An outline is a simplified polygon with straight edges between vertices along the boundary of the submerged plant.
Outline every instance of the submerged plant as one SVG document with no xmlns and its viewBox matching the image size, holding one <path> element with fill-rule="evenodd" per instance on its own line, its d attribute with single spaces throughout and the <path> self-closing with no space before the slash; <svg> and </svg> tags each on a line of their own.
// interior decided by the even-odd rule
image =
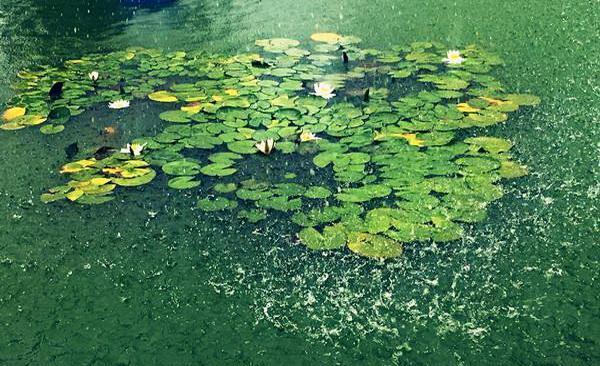
<svg viewBox="0 0 600 366">
<path fill-rule="evenodd" d="M 198 209 L 223 212 L 253 223 L 264 219 L 276 210 L 299 226 L 298 240 L 314 251 L 344 248 L 363 256 L 381 258 L 399 256 L 406 243 L 430 240 L 441 242 L 455 240 L 463 236 L 462 224 L 484 221 L 489 204 L 503 195 L 501 180 L 525 176 L 527 169 L 510 158 L 511 141 L 485 134 L 485 128 L 508 120 L 510 112 L 540 103 L 536 96 L 510 93 L 489 72 L 502 61 L 497 57 L 471 45 L 458 52 L 434 42 L 418 42 L 385 50 L 361 49 L 357 37 L 318 32 L 310 37 L 316 44 L 281 38 L 255 41 L 263 52 L 226 56 L 208 54 L 202 51 L 176 52 L 134 48 L 105 55 L 92 55 L 66 62 L 60 69 L 46 67 L 20 72 L 16 95 L 2 115 L 1 129 L 14 130 L 42 124 L 42 133 L 58 133 L 65 129 L 65 122 L 93 106 L 109 103 L 110 108 L 129 107 L 129 99 L 167 106 L 158 117 L 170 125 L 157 135 L 137 138 L 121 150 L 106 149 L 90 157 L 65 164 L 59 171 L 71 180 L 41 195 L 44 202 L 65 200 L 82 204 L 99 204 L 112 200 L 119 188 L 149 184 L 159 174 L 167 174 L 169 188 L 199 192 Z M 279 178 L 269 172 L 269 181 L 240 178 L 239 170 L 250 169 L 243 162 L 259 152 L 273 155 L 268 164 L 284 161 L 286 174 Z M 48 90 L 56 84 L 53 80 L 65 80 L 60 93 L 50 97 Z M 102 70 L 103 78 L 97 78 L 93 70 Z M 305 90 L 312 83 L 314 94 Z"/>
</svg>

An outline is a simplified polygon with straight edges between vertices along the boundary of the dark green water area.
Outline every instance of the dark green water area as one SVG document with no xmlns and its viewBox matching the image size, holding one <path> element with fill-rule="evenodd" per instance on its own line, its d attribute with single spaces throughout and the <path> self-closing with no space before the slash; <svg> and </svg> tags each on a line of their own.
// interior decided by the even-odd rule
<svg viewBox="0 0 600 366">
<path fill-rule="evenodd" d="M 5 0 L 0 3 L 0 152 L 0 365 L 595 365 L 600 363 L 599 213 L 600 5 L 597 1 L 309 1 L 53 1 Z"/>
</svg>

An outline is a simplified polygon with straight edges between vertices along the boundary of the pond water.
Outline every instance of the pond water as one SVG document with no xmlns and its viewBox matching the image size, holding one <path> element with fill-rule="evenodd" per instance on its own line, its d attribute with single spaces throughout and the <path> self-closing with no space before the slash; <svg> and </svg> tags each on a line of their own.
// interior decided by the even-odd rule
<svg viewBox="0 0 600 366">
<path fill-rule="evenodd" d="M 58 170 L 69 161 L 64 150 L 76 141 L 80 158 L 99 145 L 121 146 L 138 137 L 158 135 L 168 124 L 157 115 L 174 107 L 147 101 L 133 101 L 130 108 L 114 111 L 101 104 L 71 119 L 60 134 L 44 135 L 36 127 L 0 132 L 0 316 L 0 363 L 8 365 L 165 365 L 340 365 L 592 365 L 600 363 L 598 194 L 600 90 L 600 4 L 596 0 L 552 1 L 361 1 L 180 1 L 106 0 L 58 1 L 4 0 L 0 3 L 1 108 L 7 109 L 19 71 L 41 65 L 61 65 L 67 60 L 138 47 L 232 55 L 259 51 L 254 40 L 285 37 L 306 43 L 316 31 L 361 37 L 361 47 L 386 50 L 420 41 L 441 42 L 454 50 L 473 44 L 502 58 L 504 65 L 490 72 L 509 92 L 538 95 L 540 104 L 510 113 L 507 121 L 480 130 L 480 134 L 511 140 L 511 159 L 527 166 L 529 175 L 501 182 L 505 195 L 489 204 L 486 218 L 463 226 L 461 238 L 455 241 L 406 243 L 404 255 L 382 261 L 359 256 L 349 250 L 312 251 L 296 239 L 299 228 L 286 213 L 270 212 L 267 219 L 252 225 L 228 211 L 206 212 L 196 207 L 198 200 L 213 194 L 204 185 L 186 190 L 171 189 L 162 170 L 150 184 L 116 191 L 114 200 L 100 205 L 82 205 L 65 201 L 42 204 L 39 195 L 68 181 Z M 311 176 L 311 157 L 283 155 L 278 150 L 268 158 L 258 155 L 248 158 L 240 174 L 259 180 L 294 172 L 303 183 L 330 185 L 334 174 Z M 106 126 L 116 127 L 115 134 L 101 133 Z M 201 177 L 211 185 L 219 180 Z"/>
</svg>

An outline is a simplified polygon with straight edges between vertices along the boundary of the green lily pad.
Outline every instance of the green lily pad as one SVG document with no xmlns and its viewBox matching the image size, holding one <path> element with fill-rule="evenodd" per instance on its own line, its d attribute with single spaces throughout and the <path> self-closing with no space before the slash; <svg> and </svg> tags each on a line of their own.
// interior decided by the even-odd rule
<svg viewBox="0 0 600 366">
<path fill-rule="evenodd" d="M 64 125 L 59 125 L 47 124 L 41 127 L 40 128 L 40 132 L 47 135 L 56 134 L 61 132 L 65 129 Z"/>
<path fill-rule="evenodd" d="M 243 188 L 241 188 L 236 191 L 236 196 L 241 199 L 244 200 L 250 200 L 257 201 L 263 199 L 269 198 L 269 197 L 273 196 L 273 192 L 260 190 L 249 189 Z"/>
<path fill-rule="evenodd" d="M 512 143 L 507 140 L 499 138 L 484 136 L 480 137 L 465 138 L 464 142 L 475 146 L 475 147 L 483 149 L 487 151 L 495 154 L 508 151 L 512 147 Z"/>
<path fill-rule="evenodd" d="M 311 227 L 303 229 L 299 232 L 298 236 L 301 242 L 310 249 L 317 250 L 328 250 L 340 248 L 346 244 L 346 237 L 345 228 L 340 224 L 330 226 L 326 226 L 322 233 Z"/>
<path fill-rule="evenodd" d="M 202 183 L 200 181 L 194 180 L 194 176 L 179 176 L 174 178 L 173 178 L 168 181 L 168 185 L 170 188 L 183 190 L 184 189 L 190 189 L 198 186 Z"/>
<path fill-rule="evenodd" d="M 206 165 L 200 169 L 201 173 L 208 176 L 217 176 L 221 177 L 230 175 L 234 174 L 237 170 L 233 168 L 230 168 L 231 164 L 225 163 L 215 163 Z"/>
<path fill-rule="evenodd" d="M 204 211 L 211 212 L 216 211 L 220 211 L 228 209 L 235 209 L 238 205 L 235 200 L 230 200 L 224 197 L 216 197 L 213 199 L 209 198 L 205 198 L 198 201 L 198 207 Z"/>
<path fill-rule="evenodd" d="M 192 176 L 196 175 L 200 173 L 200 165 L 193 161 L 182 159 L 184 160 L 180 160 L 169 162 L 162 166 L 162 170 L 169 175 L 184 176 Z"/>
<path fill-rule="evenodd" d="M 508 94 L 507 96 L 506 94 L 506 99 L 515 103 L 519 105 L 534 106 L 539 104 L 540 102 L 540 98 L 536 96 L 528 94 Z"/>
<path fill-rule="evenodd" d="M 176 123 L 187 123 L 191 121 L 191 120 L 188 113 L 178 110 L 174 110 L 172 111 L 168 111 L 164 112 L 159 115 L 159 118 L 166 121 Z"/>
<path fill-rule="evenodd" d="M 267 214 L 264 210 L 260 210 L 254 209 L 256 210 L 241 210 L 238 215 L 238 217 L 245 219 L 250 222 L 252 223 L 256 223 L 263 220 L 267 218 Z"/>
<path fill-rule="evenodd" d="M 213 188 L 216 192 L 223 193 L 228 193 L 236 191 L 237 187 L 238 186 L 234 183 L 217 183 Z"/>
<path fill-rule="evenodd" d="M 115 196 L 96 196 L 84 195 L 75 201 L 79 204 L 90 205 L 92 205 L 103 204 L 111 201 L 114 200 Z"/>
<path fill-rule="evenodd" d="M 376 235 L 365 233 L 353 232 L 348 234 L 348 248 L 355 253 L 364 256 L 372 258 L 391 258 L 401 256 L 403 249 L 402 245 L 398 242 L 381 235 Z"/>
<path fill-rule="evenodd" d="M 333 193 L 328 189 L 324 187 L 318 186 L 313 186 L 308 188 L 304 194 L 305 197 L 315 199 L 322 199 L 330 197 Z"/>
<path fill-rule="evenodd" d="M 285 212 L 298 210 L 302 207 L 302 202 L 300 198 L 291 199 L 286 196 L 277 196 L 279 197 L 271 196 L 273 197 L 259 199 L 257 203 L 259 207 L 261 207 Z"/>
<path fill-rule="evenodd" d="M 240 154 L 253 154 L 257 152 L 257 150 L 255 146 L 256 142 L 252 140 L 246 140 L 244 141 L 238 141 L 232 142 L 227 144 L 227 148 L 232 152 Z"/>
</svg>

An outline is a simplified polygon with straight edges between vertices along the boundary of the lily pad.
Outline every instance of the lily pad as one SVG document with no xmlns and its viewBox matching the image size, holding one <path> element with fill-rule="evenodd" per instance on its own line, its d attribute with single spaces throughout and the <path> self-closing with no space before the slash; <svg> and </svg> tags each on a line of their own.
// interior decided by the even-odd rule
<svg viewBox="0 0 600 366">
<path fill-rule="evenodd" d="M 398 242 L 381 235 L 376 235 L 358 232 L 353 232 L 348 234 L 348 248 L 355 253 L 364 256 L 372 258 L 391 258 L 401 256 L 403 249 L 402 245 Z"/>
<path fill-rule="evenodd" d="M 301 242 L 310 249 L 317 250 L 329 250 L 339 248 L 346 244 L 346 234 L 344 226 L 340 224 L 325 227 L 322 233 L 311 227 L 302 229 L 299 233 L 298 236 Z"/>
<path fill-rule="evenodd" d="M 174 178 L 173 178 L 168 181 L 168 185 L 170 188 L 182 190 L 185 189 L 190 189 L 198 186 L 202 183 L 200 181 L 194 180 L 194 176 L 179 176 Z"/>
<path fill-rule="evenodd" d="M 41 127 L 40 128 L 40 132 L 47 135 L 56 134 L 61 132 L 65 129 L 64 125 L 58 125 L 48 124 Z"/>
<path fill-rule="evenodd" d="M 179 110 L 172 110 L 174 111 L 170 111 L 162 112 L 159 116 L 161 119 L 169 122 L 178 123 L 187 123 L 191 121 L 189 114 L 183 111 Z"/>
<path fill-rule="evenodd" d="M 192 176 L 196 175 L 200 173 L 200 165 L 194 161 L 187 160 L 183 159 L 184 160 L 179 160 L 170 162 L 163 165 L 162 169 L 165 173 L 169 175 L 184 176 Z"/>
<path fill-rule="evenodd" d="M 311 35 L 311 39 L 314 41 L 318 42 L 322 42 L 326 43 L 333 44 L 339 43 L 342 39 L 342 36 L 339 35 L 334 33 L 315 33 Z"/>
<path fill-rule="evenodd" d="M 232 152 L 240 154 L 253 154 L 257 152 L 257 150 L 255 146 L 256 142 L 251 140 L 247 140 L 243 141 L 237 141 L 227 144 L 227 148 Z"/>
<path fill-rule="evenodd" d="M 256 210 L 241 210 L 238 215 L 238 217 L 245 219 L 250 222 L 252 223 L 256 223 L 263 220 L 267 218 L 267 214 L 265 210 L 260 210 L 254 209 Z"/>
<path fill-rule="evenodd" d="M 148 97 L 151 100 L 164 103 L 170 103 L 177 102 L 178 98 L 173 94 L 167 91 L 161 90 L 163 91 L 159 91 L 149 94 Z"/>
<path fill-rule="evenodd" d="M 209 198 L 205 198 L 198 201 L 198 207 L 204 211 L 212 212 L 215 211 L 220 211 L 228 209 L 235 209 L 238 205 L 236 201 L 228 199 L 224 197 L 216 197 L 213 199 Z"/>
<path fill-rule="evenodd" d="M 112 181 L 116 184 L 120 186 L 130 187 L 143 185 L 147 184 L 153 180 L 157 173 L 153 170 L 150 170 L 150 172 L 144 175 L 139 176 L 131 178 L 113 178 Z"/>
<path fill-rule="evenodd" d="M 200 170 L 201 173 L 208 176 L 217 176 L 221 177 L 230 175 L 234 174 L 237 170 L 231 167 L 231 164 L 225 163 L 214 163 L 203 166 Z"/>
</svg>

